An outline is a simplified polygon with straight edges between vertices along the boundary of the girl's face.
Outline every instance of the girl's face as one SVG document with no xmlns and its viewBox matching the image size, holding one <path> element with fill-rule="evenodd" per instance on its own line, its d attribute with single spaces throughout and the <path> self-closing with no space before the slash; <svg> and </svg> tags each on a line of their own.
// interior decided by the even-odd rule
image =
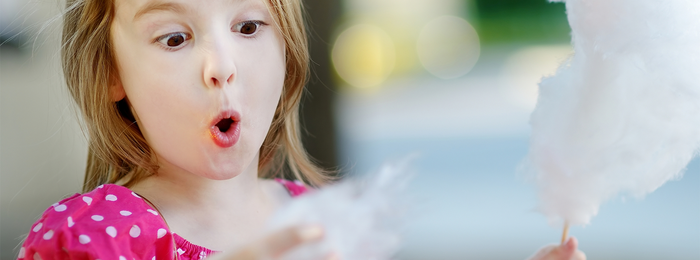
<svg viewBox="0 0 700 260">
<path fill-rule="evenodd" d="M 119 72 L 120 82 L 112 86 L 113 99 L 118 100 L 126 96 L 141 131 L 158 158 L 161 169 L 167 171 L 182 171 L 217 180 L 233 178 L 245 170 L 257 170 L 258 151 L 270 126 L 283 86 L 285 75 L 285 61 L 284 44 L 263 0 L 221 0 L 199 1 L 173 0 L 117 0 L 115 17 L 111 29 L 111 39 Z"/>
</svg>

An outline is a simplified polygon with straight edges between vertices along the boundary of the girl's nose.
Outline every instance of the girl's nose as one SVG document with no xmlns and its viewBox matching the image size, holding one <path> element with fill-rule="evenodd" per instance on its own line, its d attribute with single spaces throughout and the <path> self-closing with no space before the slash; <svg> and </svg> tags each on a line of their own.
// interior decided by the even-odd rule
<svg viewBox="0 0 700 260">
<path fill-rule="evenodd" d="M 208 47 L 205 51 L 205 63 L 203 75 L 206 87 L 219 88 L 232 84 L 235 79 L 236 73 L 236 69 L 232 47 L 233 44 L 228 42 L 225 36 L 223 36 L 211 38 Z"/>
</svg>

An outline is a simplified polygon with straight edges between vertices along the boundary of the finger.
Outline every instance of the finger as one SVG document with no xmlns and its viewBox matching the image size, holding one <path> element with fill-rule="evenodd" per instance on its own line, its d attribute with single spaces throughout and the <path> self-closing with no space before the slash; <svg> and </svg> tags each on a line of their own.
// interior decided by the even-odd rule
<svg viewBox="0 0 700 260">
<path fill-rule="evenodd" d="M 318 240 L 323 237 L 324 232 L 322 227 L 313 225 L 309 226 L 293 227 L 285 229 L 268 237 L 266 243 L 266 253 L 273 257 L 276 257 L 299 245 Z"/>
</svg>

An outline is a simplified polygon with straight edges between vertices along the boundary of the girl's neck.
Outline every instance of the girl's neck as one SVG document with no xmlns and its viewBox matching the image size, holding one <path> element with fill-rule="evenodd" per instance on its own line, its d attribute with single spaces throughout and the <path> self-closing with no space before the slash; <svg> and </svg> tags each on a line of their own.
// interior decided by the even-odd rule
<svg viewBox="0 0 700 260">
<path fill-rule="evenodd" d="M 214 180 L 171 167 L 168 165 L 162 165 L 158 173 L 145 179 L 133 186 L 134 189 L 147 188 L 150 195 L 160 203 L 166 203 L 163 207 L 170 207 L 177 208 L 186 206 L 189 209 L 194 209 L 205 210 L 209 208 L 219 209 L 226 208 L 236 208 L 259 204 L 265 200 L 265 196 L 261 189 L 260 182 L 257 176 L 257 165 L 256 163 L 238 175 L 232 178 L 224 180 Z"/>
<path fill-rule="evenodd" d="M 257 177 L 257 163 L 251 163 L 250 167 L 237 176 L 226 180 L 214 180 L 187 172 L 177 171 L 165 165 L 160 169 L 159 173 L 149 177 L 131 187 L 131 189 L 149 199 L 155 205 L 169 225 L 172 231 L 177 233 L 194 243 L 216 250 L 226 249 L 233 245 L 239 244 L 236 240 L 258 234 L 267 218 L 279 204 L 274 194 L 270 192 L 269 184 Z M 236 234 L 236 237 L 227 237 L 227 234 Z"/>
</svg>

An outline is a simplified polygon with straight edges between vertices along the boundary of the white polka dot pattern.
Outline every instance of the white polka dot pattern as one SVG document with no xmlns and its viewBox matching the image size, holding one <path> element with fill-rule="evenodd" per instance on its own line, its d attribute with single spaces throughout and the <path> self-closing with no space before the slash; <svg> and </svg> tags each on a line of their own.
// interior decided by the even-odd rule
<svg viewBox="0 0 700 260">
<path fill-rule="evenodd" d="M 117 236 L 117 232 L 116 228 L 112 226 L 108 226 L 106 229 L 106 233 L 113 238 L 115 238 Z"/>
<path fill-rule="evenodd" d="M 61 250 L 85 252 L 92 256 L 91 259 L 119 260 L 146 259 L 170 259 L 178 247 L 184 254 L 179 257 L 180 260 L 192 260 L 199 259 L 202 250 L 185 246 L 181 237 L 172 237 L 165 223 L 158 212 L 136 193 L 124 187 L 112 184 L 108 184 L 84 194 L 76 194 L 59 202 L 54 204 L 45 211 L 40 219 L 32 226 L 28 236 L 20 249 L 25 256 L 18 260 L 31 260 L 36 248 L 44 248 L 37 251 L 45 258 Z M 210 255 L 210 249 L 204 255 Z"/>
<path fill-rule="evenodd" d="M 43 236 L 43 239 L 46 240 L 48 240 L 52 238 L 54 233 L 54 231 L 52 230 L 47 231 Z"/>
<path fill-rule="evenodd" d="M 58 212 L 62 212 L 66 210 L 67 208 L 67 206 L 63 204 L 59 205 L 58 205 L 53 209 Z"/>
<path fill-rule="evenodd" d="M 79 238 L 79 242 L 82 244 L 86 244 L 90 242 L 91 242 L 91 240 L 89 236 L 85 235 L 80 235 Z"/>
<path fill-rule="evenodd" d="M 117 199 L 117 197 L 116 196 L 112 194 L 108 194 L 105 198 L 105 200 L 110 201 L 116 201 Z"/>
<path fill-rule="evenodd" d="M 134 238 L 136 238 L 140 235 L 141 231 L 139 227 L 137 225 L 133 225 L 129 232 L 129 235 Z"/>
<path fill-rule="evenodd" d="M 33 229 L 32 228 L 33 232 L 38 232 L 40 229 L 41 231 L 41 229 L 43 225 L 43 223 L 39 222 L 41 223 L 38 223 Z"/>
</svg>

